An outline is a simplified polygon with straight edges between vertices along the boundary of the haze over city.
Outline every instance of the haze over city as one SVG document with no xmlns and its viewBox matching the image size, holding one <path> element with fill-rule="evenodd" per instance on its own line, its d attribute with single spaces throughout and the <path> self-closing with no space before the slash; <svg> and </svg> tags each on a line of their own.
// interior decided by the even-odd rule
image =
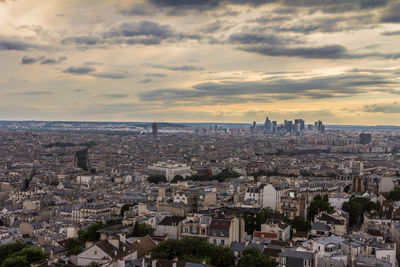
<svg viewBox="0 0 400 267">
<path fill-rule="evenodd" d="M 201 122 L 264 122 L 266 115 L 278 120 L 302 118 L 311 123 L 319 119 L 328 124 L 374 125 L 400 125 L 399 58 L 398 44 L 400 33 L 400 3 L 396 0 L 355 0 L 345 1 L 323 0 L 211 0 L 201 1 L 177 0 L 120 1 L 112 0 L 60 1 L 1 0 L 0 5 L 0 73 L 0 120 L 138 121 Z"/>
</svg>

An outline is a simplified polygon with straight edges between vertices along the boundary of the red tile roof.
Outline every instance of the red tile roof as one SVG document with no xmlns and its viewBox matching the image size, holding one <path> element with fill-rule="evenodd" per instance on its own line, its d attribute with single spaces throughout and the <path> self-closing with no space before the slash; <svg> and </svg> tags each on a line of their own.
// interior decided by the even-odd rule
<svg viewBox="0 0 400 267">
<path fill-rule="evenodd" d="M 253 234 L 253 237 L 258 238 L 269 238 L 274 239 L 278 238 L 278 234 L 274 233 L 264 232 L 255 231 Z"/>
</svg>

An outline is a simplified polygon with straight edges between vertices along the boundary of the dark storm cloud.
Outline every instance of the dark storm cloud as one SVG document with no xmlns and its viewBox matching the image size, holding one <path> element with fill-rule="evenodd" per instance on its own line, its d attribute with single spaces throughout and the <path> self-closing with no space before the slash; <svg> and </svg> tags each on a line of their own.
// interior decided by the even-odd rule
<svg viewBox="0 0 400 267">
<path fill-rule="evenodd" d="M 243 46 L 238 48 L 238 49 L 249 52 L 257 53 L 262 55 L 271 56 L 278 57 L 276 56 L 285 57 L 296 57 L 316 59 L 354 59 L 371 58 L 392 59 L 396 59 L 400 58 L 400 53 L 385 53 L 387 54 L 376 52 L 371 53 L 353 54 L 349 53 L 346 47 L 339 45 L 329 45 L 317 47 L 288 47 L 282 46 L 260 45 L 252 45 L 248 46 Z"/>
<path fill-rule="evenodd" d="M 301 0 L 303 1 L 295 0 L 285 0 L 281 1 L 277 0 L 149 0 L 148 3 L 156 8 L 160 8 L 167 9 L 168 13 L 174 15 L 184 15 L 188 11 L 200 11 L 198 12 L 213 10 L 217 8 L 231 4 L 236 5 L 245 5 L 255 7 L 271 3 L 281 3 L 281 10 L 287 10 L 280 13 L 287 13 L 289 9 L 292 14 L 295 7 L 317 9 L 327 12 L 332 13 L 344 12 L 356 10 L 379 8 L 384 7 L 390 1 L 386 0 Z M 143 4 L 135 4 L 130 7 L 121 10 L 120 12 L 126 15 L 138 15 L 149 14 L 149 7 Z"/>
<path fill-rule="evenodd" d="M 318 17 L 314 17 L 310 18 L 306 16 L 299 20 L 294 18 L 293 15 L 273 17 L 274 16 L 263 16 L 247 21 L 250 23 L 256 23 L 250 30 L 254 32 L 259 32 L 272 31 L 276 33 L 280 33 L 291 32 L 295 33 L 308 34 L 316 32 L 332 33 L 337 32 L 350 31 L 377 27 L 377 23 L 378 21 L 376 17 L 370 14 L 360 13 L 362 14 L 340 15 L 326 15 Z M 301 15 L 297 15 L 297 17 L 301 17 Z"/>
<path fill-rule="evenodd" d="M 167 77 L 167 75 L 162 73 L 149 73 L 144 76 L 149 77 L 155 77 L 160 78 Z"/>
<path fill-rule="evenodd" d="M 33 49 L 37 49 L 36 50 L 44 48 L 44 47 L 24 41 L 24 40 L 17 39 L 3 36 L 0 36 L 0 50 L 11 50 L 24 51 Z"/>
<path fill-rule="evenodd" d="M 265 44 L 276 45 L 286 43 L 287 43 L 291 40 L 280 38 L 273 34 L 248 33 L 236 33 L 238 34 L 233 34 L 229 36 L 229 41 L 230 43 L 243 44 Z"/>
<path fill-rule="evenodd" d="M 389 1 L 387 0 L 300 0 L 302 1 L 296 0 L 283 0 L 283 4 L 290 7 L 297 7 L 308 8 L 318 10 L 329 13 L 334 13 L 347 12 L 357 10 L 369 9 L 380 8 L 386 6 Z"/>
<path fill-rule="evenodd" d="M 143 83 L 151 83 L 153 80 L 149 78 L 141 80 L 138 82 Z"/>
<path fill-rule="evenodd" d="M 136 16 L 153 15 L 157 12 L 165 12 L 169 15 L 178 15 L 176 16 L 186 15 L 190 12 L 198 12 L 213 11 L 223 6 L 226 10 L 222 15 L 229 16 L 237 16 L 239 12 L 227 9 L 226 5 L 244 5 L 253 7 L 257 7 L 266 4 L 278 2 L 281 0 L 149 0 L 144 3 L 134 3 L 128 6 L 124 6 L 119 8 L 119 12 L 124 15 L 131 16 L 129 15 Z"/>
<path fill-rule="evenodd" d="M 252 95 L 252 99 L 260 98 L 272 100 L 290 99 L 301 98 L 316 99 L 338 97 L 349 97 L 370 92 L 380 92 L 382 87 L 388 88 L 387 93 L 391 93 L 390 88 L 399 84 L 396 80 L 392 80 L 386 76 L 346 73 L 340 75 L 322 76 L 298 79 L 278 79 L 270 81 L 230 81 L 208 82 L 197 84 L 188 90 L 178 89 L 160 89 L 151 91 L 143 92 L 139 94 L 140 99 L 144 101 L 182 101 L 193 102 L 210 101 L 214 103 L 229 103 L 230 99 L 245 98 Z"/>
<path fill-rule="evenodd" d="M 95 71 L 95 69 L 93 68 L 84 66 L 80 67 L 75 67 L 71 66 L 63 71 L 64 73 L 77 74 L 87 74 Z"/>
<path fill-rule="evenodd" d="M 330 59 L 341 58 L 345 57 L 347 54 L 347 49 L 340 45 L 330 45 L 318 47 L 294 47 L 296 48 L 288 47 L 283 47 L 264 45 L 257 45 L 253 46 L 248 46 L 240 47 L 239 49 L 244 51 L 257 53 L 259 54 L 271 56 L 297 57 L 308 58 L 326 58 Z"/>
<path fill-rule="evenodd" d="M 157 64 L 147 64 L 145 65 L 152 68 L 169 70 L 174 71 L 201 71 L 205 69 L 202 67 L 197 66 L 193 65 L 187 65 L 173 66 Z"/>
<path fill-rule="evenodd" d="M 61 43 L 63 44 L 67 44 L 86 45 L 88 46 L 93 45 L 102 44 L 104 41 L 101 39 L 97 37 L 89 36 L 71 36 L 73 37 L 68 37 L 61 40 Z"/>
<path fill-rule="evenodd" d="M 100 72 L 92 74 L 92 76 L 99 78 L 114 79 L 124 79 L 129 77 L 130 76 L 126 73 L 122 73 L 104 72 Z"/>
<path fill-rule="evenodd" d="M 222 5 L 228 4 L 245 5 L 255 6 L 259 6 L 270 3 L 277 2 L 277 0 L 149 0 L 154 5 L 160 7 L 169 8 L 178 13 L 182 12 L 184 10 L 193 10 L 204 11 L 217 8 Z"/>
<path fill-rule="evenodd" d="M 383 32 L 382 35 L 387 36 L 391 36 L 400 35 L 400 31 L 385 31 L 387 32 Z"/>
<path fill-rule="evenodd" d="M 382 15 L 381 20 L 381 22 L 390 23 L 400 23 L 400 3 L 397 3 L 387 8 Z"/>
<path fill-rule="evenodd" d="M 48 95 L 53 94 L 52 92 L 48 91 L 27 91 L 25 92 L 24 92 L 16 94 L 17 95 L 27 95 L 34 96 L 39 95 L 37 96 L 42 95 Z"/>
<path fill-rule="evenodd" d="M 153 21 L 143 20 L 145 21 L 133 22 L 124 22 L 110 28 L 97 36 L 73 36 L 67 37 L 61 40 L 61 45 L 75 45 L 79 48 L 84 48 L 97 47 L 106 48 L 113 45 L 158 45 L 165 41 L 172 43 L 189 39 L 198 40 L 202 39 L 202 36 L 196 32 L 194 33 L 178 31 L 168 25 L 163 25 Z"/>
<path fill-rule="evenodd" d="M 103 97 L 116 98 L 124 98 L 129 96 L 128 94 L 116 93 L 110 93 L 112 94 L 107 94 L 99 95 Z"/>
<path fill-rule="evenodd" d="M 253 19 L 247 21 L 250 22 L 254 22 L 262 24 L 271 23 L 273 23 L 287 21 L 291 20 L 294 17 L 290 16 L 285 16 L 281 15 L 277 16 L 273 16 L 269 15 L 270 16 L 263 16 Z"/>
<path fill-rule="evenodd" d="M 391 104 L 383 104 L 385 103 L 380 104 L 364 105 L 362 110 L 366 112 L 377 113 L 390 113 L 388 114 L 395 113 L 400 113 L 400 104 L 396 102 L 395 102 Z"/>
<path fill-rule="evenodd" d="M 68 58 L 64 56 L 62 57 L 60 57 L 56 59 L 52 58 L 48 58 L 43 60 L 43 61 L 40 62 L 41 65 L 52 65 L 59 64 L 66 60 Z"/>
<path fill-rule="evenodd" d="M 44 56 L 36 57 L 24 56 L 21 61 L 21 64 L 24 65 L 30 65 L 38 63 L 42 65 L 52 65 L 59 64 L 67 59 L 65 56 L 61 57 L 57 58 L 59 59 L 49 58 L 45 58 Z"/>
<path fill-rule="evenodd" d="M 200 29 L 201 32 L 211 34 L 209 33 L 214 33 L 221 30 L 227 30 L 233 27 L 234 25 L 231 23 L 225 21 L 217 20 L 215 21 L 210 23 L 204 26 Z"/>
<path fill-rule="evenodd" d="M 43 60 L 44 57 L 34 57 L 24 56 L 21 61 L 21 64 L 26 64 L 30 65 L 28 64 L 33 64 L 38 62 L 42 60 Z"/>
<path fill-rule="evenodd" d="M 129 37 L 144 36 L 148 36 L 157 37 L 161 39 L 165 39 L 174 36 L 174 30 L 168 25 L 162 25 L 158 23 L 149 21 L 142 21 L 140 22 L 126 22 L 119 25 L 111 29 L 103 35 L 107 38 L 120 37 Z"/>
</svg>

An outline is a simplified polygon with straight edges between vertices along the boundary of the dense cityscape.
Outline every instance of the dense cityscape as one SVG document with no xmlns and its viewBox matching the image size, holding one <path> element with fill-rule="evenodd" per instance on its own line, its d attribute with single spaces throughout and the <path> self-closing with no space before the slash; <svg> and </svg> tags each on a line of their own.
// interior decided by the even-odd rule
<svg viewBox="0 0 400 267">
<path fill-rule="evenodd" d="M 299 119 L 278 124 L 267 117 L 264 124 L 226 128 L 221 126 L 195 127 L 161 123 L 151 123 L 143 128 L 120 131 L 106 131 L 107 123 L 92 131 L 66 130 L 35 130 L 31 122 L 13 122 L 14 126 L 22 129 L 0 129 L 1 140 L 0 163 L 1 231 L 0 242 L 5 247 L 20 243 L 37 250 L 28 258 L 34 266 L 95 266 L 253 266 L 250 262 L 259 261 L 264 266 L 397 266 L 400 244 L 400 154 L 400 135 L 398 131 L 328 130 L 320 120 L 310 125 Z M 3 263 L 14 260 L 5 255 Z"/>
<path fill-rule="evenodd" d="M 0 0 L 0 267 L 400 267 L 400 0 Z"/>
</svg>

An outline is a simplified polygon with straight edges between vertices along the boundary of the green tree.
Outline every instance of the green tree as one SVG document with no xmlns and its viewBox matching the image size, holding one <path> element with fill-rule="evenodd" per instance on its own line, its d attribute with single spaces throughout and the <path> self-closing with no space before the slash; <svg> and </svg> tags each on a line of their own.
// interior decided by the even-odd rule
<svg viewBox="0 0 400 267">
<path fill-rule="evenodd" d="M 80 242 L 78 239 L 74 238 L 69 238 L 67 241 L 66 247 L 67 251 L 66 256 L 76 255 L 82 252 L 84 247 L 84 243 Z"/>
<path fill-rule="evenodd" d="M 41 260 L 45 259 L 45 255 L 44 254 L 40 248 L 28 247 L 26 247 L 20 251 L 13 254 L 12 257 L 16 257 L 21 256 L 26 257 L 26 258 L 30 263 L 35 262 L 41 261 Z"/>
<path fill-rule="evenodd" d="M 16 242 L 8 244 L 2 245 L 0 247 L 0 263 L 2 263 L 6 258 L 15 253 L 20 251 L 25 248 L 29 246 L 28 245 L 20 241 L 16 241 Z"/>
<path fill-rule="evenodd" d="M 387 198 L 389 200 L 399 201 L 400 199 L 400 187 L 396 187 L 388 193 Z"/>
<path fill-rule="evenodd" d="M 180 181 L 184 181 L 185 180 L 183 176 L 179 175 L 176 175 L 171 181 L 171 183 L 178 183 Z"/>
<path fill-rule="evenodd" d="M 28 266 L 34 262 L 38 262 L 46 258 L 44 254 L 41 249 L 31 247 L 24 243 L 20 241 L 16 241 L 16 242 L 0 246 L 0 267 L 7 266 Z"/>
<path fill-rule="evenodd" d="M 134 225 L 134 227 L 133 231 L 130 235 L 130 237 L 142 237 L 144 236 L 153 234 L 154 230 L 151 226 L 145 223 L 139 223 L 137 220 Z"/>
<path fill-rule="evenodd" d="M 239 267 L 273 267 L 277 266 L 277 262 L 273 259 L 267 256 L 260 252 L 257 248 L 251 248 L 244 250 L 241 257 L 239 261 Z"/>
<path fill-rule="evenodd" d="M 235 258 L 232 251 L 227 247 L 219 246 L 211 244 L 205 239 L 190 237 L 192 238 L 184 238 L 180 240 L 169 239 L 165 241 L 160 243 L 157 247 L 153 249 L 151 255 L 153 259 L 168 259 L 170 260 L 176 257 L 180 259 L 198 263 L 204 260 L 214 266 L 219 267 L 226 267 L 233 266 Z"/>
<path fill-rule="evenodd" d="M 333 207 L 330 204 L 328 200 L 328 196 L 326 195 L 323 196 L 325 197 L 321 197 L 320 195 L 317 195 L 311 203 L 308 209 L 308 220 L 311 221 L 315 218 L 313 217 L 319 213 L 319 212 L 324 211 L 330 212 L 333 211 Z"/>
<path fill-rule="evenodd" d="M 309 229 L 309 223 L 301 216 L 296 216 L 294 219 L 289 222 L 292 227 L 297 231 L 308 231 Z"/>
<path fill-rule="evenodd" d="M 126 211 L 128 211 L 131 206 L 134 206 L 138 204 L 136 203 L 133 203 L 129 204 L 124 204 L 121 209 L 120 212 L 120 216 L 123 217 Z"/>
<path fill-rule="evenodd" d="M 96 241 L 100 239 L 100 233 L 96 232 L 99 230 L 104 226 L 103 223 L 99 222 L 94 222 L 96 223 L 92 223 L 85 231 L 81 230 L 78 233 L 78 237 L 80 241 L 84 243 L 87 241 Z"/>
<path fill-rule="evenodd" d="M 167 182 L 166 176 L 164 175 L 151 175 L 147 178 L 148 182 L 157 184 L 161 182 Z"/>
<path fill-rule="evenodd" d="M 342 208 L 345 211 L 349 213 L 349 226 L 358 226 L 362 224 L 364 216 L 363 216 L 365 212 L 369 212 L 372 210 L 378 210 L 379 206 L 375 203 L 366 198 L 360 197 L 355 197 L 350 199 L 350 201 L 343 203 Z"/>
<path fill-rule="evenodd" d="M 25 256 L 16 256 L 14 257 L 8 257 L 2 262 L 1 267 L 25 267 L 30 266 L 30 264 L 28 260 Z"/>
<path fill-rule="evenodd" d="M 212 266 L 226 267 L 233 266 L 235 262 L 235 258 L 233 252 L 230 248 L 222 246 L 216 246 L 214 245 L 210 255 L 211 259 L 210 262 Z"/>
</svg>

